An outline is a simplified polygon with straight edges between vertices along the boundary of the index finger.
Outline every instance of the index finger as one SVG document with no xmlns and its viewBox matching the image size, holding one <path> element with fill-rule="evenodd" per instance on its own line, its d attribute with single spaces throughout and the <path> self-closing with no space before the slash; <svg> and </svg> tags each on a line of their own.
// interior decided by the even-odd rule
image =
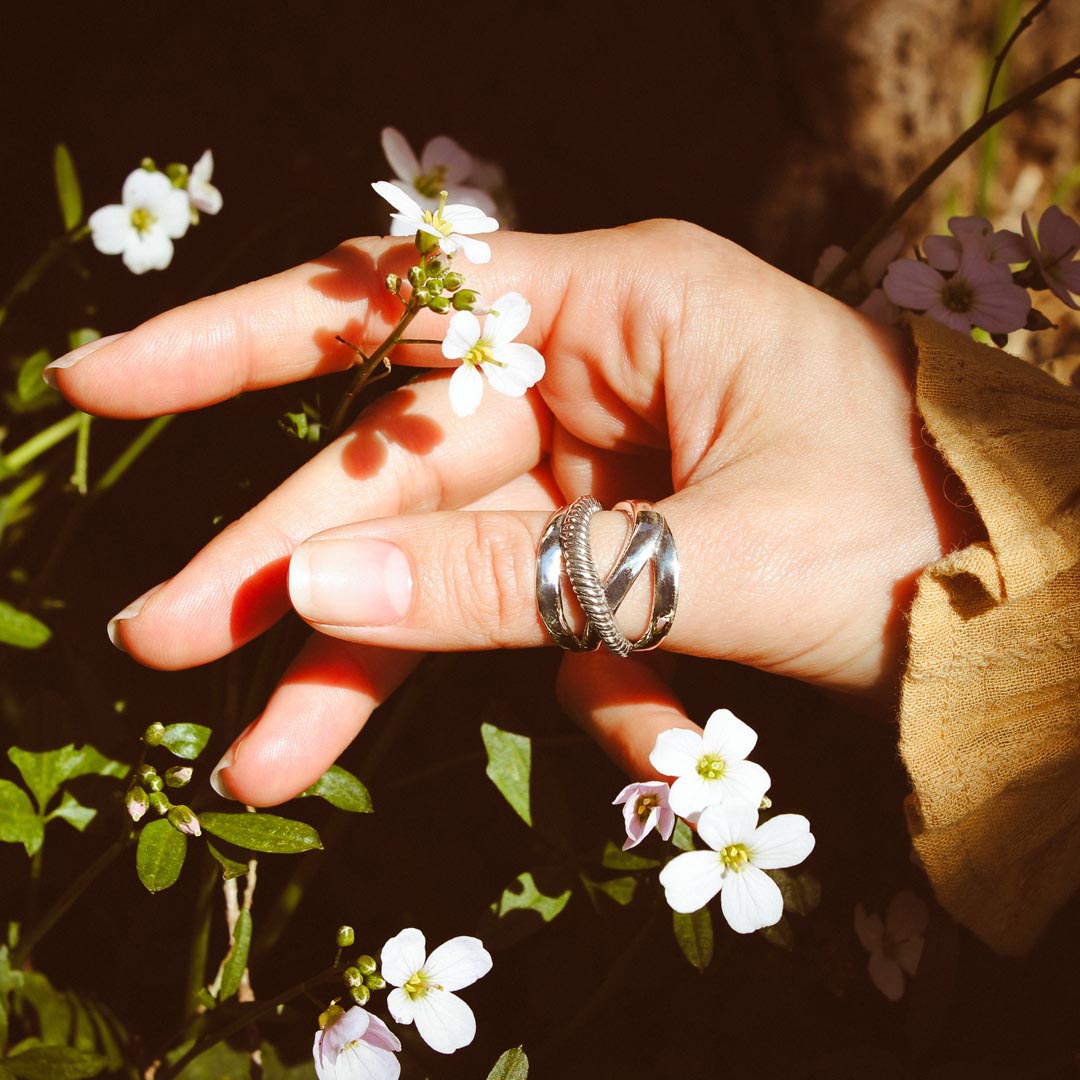
<svg viewBox="0 0 1080 1080">
<path fill-rule="evenodd" d="M 46 377 L 79 409 L 101 415 L 136 418 L 189 410 L 222 401 L 241 392 L 292 382 L 351 367 L 356 353 L 336 340 L 339 335 L 368 351 L 383 341 L 401 317 L 402 303 L 385 287 L 388 273 L 404 276 L 417 258 L 415 246 L 398 238 L 370 238 L 350 241 L 320 257 L 286 271 L 167 311 L 130 331 L 98 340 L 53 362 Z M 540 341 L 557 312 L 564 290 L 562 270 L 569 262 L 551 249 L 573 239 L 509 233 L 493 237 L 494 265 L 476 266 L 460 259 L 453 264 L 471 289 L 491 298 L 510 290 L 526 292 L 533 305 L 533 321 L 525 336 Z M 425 310 L 411 325 L 410 338 L 441 337 L 445 333 L 446 319 Z M 401 346 L 394 352 L 394 360 L 434 366 L 443 363 L 438 348 Z M 536 287 L 540 266 L 544 267 L 543 288 Z"/>
</svg>

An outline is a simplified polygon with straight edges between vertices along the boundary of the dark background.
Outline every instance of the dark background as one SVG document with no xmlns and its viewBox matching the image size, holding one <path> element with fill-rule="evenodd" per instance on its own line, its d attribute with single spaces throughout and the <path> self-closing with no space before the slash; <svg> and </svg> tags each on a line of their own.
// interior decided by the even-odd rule
<svg viewBox="0 0 1080 1080">
<path fill-rule="evenodd" d="M 274 272 L 385 225 L 386 211 L 368 185 L 389 175 L 378 144 L 382 126 L 398 126 L 416 147 L 440 132 L 505 166 L 523 230 L 568 232 L 660 216 L 692 219 L 806 277 L 825 241 L 850 242 L 885 203 L 886 193 L 854 172 L 804 196 L 818 211 L 789 231 L 775 228 L 774 197 L 794 185 L 788 148 L 812 141 L 821 120 L 810 104 L 833 98 L 835 131 L 843 133 L 849 102 L 843 49 L 821 32 L 822 2 L 459 5 L 114 3 L 7 11 L 0 77 L 4 283 L 18 275 L 60 226 L 51 179 L 52 146 L 64 140 L 79 167 L 87 211 L 118 199 L 123 178 L 144 156 L 190 163 L 211 146 L 225 209 L 180 240 L 170 270 L 138 277 L 84 245 L 4 325 L 4 356 L 47 346 L 59 355 L 67 328 L 88 324 L 110 334 L 183 300 Z M 551 695 L 552 655 L 446 658 L 428 665 L 342 760 L 370 783 L 379 813 L 347 823 L 321 861 L 296 918 L 273 950 L 253 961 L 254 988 L 265 997 L 325 964 L 336 924 L 352 922 L 365 949 L 418 920 L 432 942 L 478 929 L 496 952 L 495 972 L 466 995 L 480 1018 L 477 1045 L 449 1060 L 419 1057 L 405 1076 L 481 1076 L 502 1049 L 524 1041 L 540 1076 L 710 1077 L 731 1071 L 822 1077 L 1066 1076 L 1075 1066 L 1077 905 L 1064 912 L 1031 960 L 999 961 L 938 913 L 917 988 L 903 1004 L 890 1007 L 868 985 L 850 919 L 856 899 L 878 909 L 904 883 L 926 891 L 908 857 L 900 805 L 905 789 L 890 721 L 788 682 L 718 664 L 684 663 L 676 679 L 696 719 L 724 703 L 761 731 L 760 758 L 819 836 L 811 867 L 826 887 L 822 909 L 796 927 L 793 953 L 718 931 L 717 960 L 702 978 L 675 951 L 666 910 L 647 886 L 631 908 L 594 912 L 575 871 L 602 876 L 596 856 L 619 826 L 607 804 L 624 781 L 559 715 Z M 300 399 L 288 388 L 247 397 L 177 421 L 117 490 L 94 508 L 54 579 L 56 640 L 43 653 L 0 661 L 8 690 L 25 708 L 5 712 L 7 741 L 43 748 L 86 739 L 121 757 L 149 720 L 196 720 L 216 727 L 206 765 L 228 744 L 229 693 L 251 684 L 256 645 L 228 664 L 170 675 L 142 671 L 103 640 L 106 618 L 167 574 L 303 460 L 303 449 L 280 434 L 275 419 Z M 36 959 L 57 983 L 97 993 L 154 1049 L 175 1028 L 198 872 L 191 866 L 171 893 L 149 898 L 124 861 L 50 937 Z M 527 831 L 486 783 L 476 724 L 483 717 L 537 738 L 536 830 Z M 563 916 L 540 932 L 523 917 L 509 932 L 484 923 L 484 908 L 523 870 L 576 894 Z M 50 831 L 43 891 L 48 896 L 88 859 L 89 841 Z M 10 569 L 35 573 L 68 506 L 57 497 L 11 557 Z M 308 1050 L 317 1008 L 301 998 L 290 1023 L 268 1034 L 297 1060 Z M 255 927 L 293 868 L 284 858 L 263 860 Z M 126 425 L 96 425 L 92 460 L 104 461 L 132 435 Z M 22 852 L 4 846 L 3 880 L 22 881 Z M 288 813 L 330 824 L 313 799 Z M 17 913 L 22 887 L 5 889 L 2 915 Z M 204 768 L 193 790 L 209 805 Z M 221 954 L 223 929 L 216 923 L 211 958 Z"/>
</svg>

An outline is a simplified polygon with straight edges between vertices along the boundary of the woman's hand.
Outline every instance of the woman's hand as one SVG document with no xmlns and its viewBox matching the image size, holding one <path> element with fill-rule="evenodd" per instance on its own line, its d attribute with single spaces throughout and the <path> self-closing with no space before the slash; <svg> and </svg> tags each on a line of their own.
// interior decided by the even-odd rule
<svg viewBox="0 0 1080 1080">
<path fill-rule="evenodd" d="M 525 398 L 505 398 L 487 389 L 477 415 L 459 420 L 449 408 L 447 370 L 433 372 L 373 403 L 345 433 L 197 554 L 187 566 L 124 610 L 109 626 L 113 640 L 144 664 L 173 670 L 214 660 L 263 632 L 292 604 L 317 631 L 284 677 L 260 718 L 238 740 L 217 771 L 217 785 L 255 806 L 283 801 L 319 777 L 416 663 L 417 651 L 536 646 L 550 643 L 535 606 L 534 552 L 550 511 L 578 495 L 657 501 L 675 537 L 681 568 L 680 604 L 665 649 L 737 661 L 835 688 L 868 692 L 894 687 L 902 644 L 901 615 L 915 573 L 959 541 L 958 527 L 941 493 L 941 465 L 919 437 L 903 338 L 695 226 L 652 222 L 608 231 L 564 236 L 496 235 L 490 265 L 464 268 L 468 285 L 490 299 L 514 289 L 532 301 L 534 317 L 522 337 L 547 357 L 547 375 Z M 77 407 L 102 415 L 137 417 L 199 407 L 239 393 L 345 368 L 355 356 L 334 342 L 338 333 L 370 350 L 387 335 L 401 308 L 383 286 L 388 272 L 404 274 L 416 255 L 413 246 L 387 239 L 355 241 L 294 270 L 170 311 L 52 371 L 58 386 Z M 691 723 L 650 664 L 598 654 L 566 654 L 559 679 L 562 702 L 631 774 L 651 777 L 648 755 L 658 731 Z M 602 574 L 626 531 L 622 514 L 596 516 L 592 530 Z M 634 589 L 618 617 L 631 638 L 646 623 L 647 589 Z M 399 346 L 395 363 L 446 364 L 433 346 Z M 409 328 L 416 337 L 441 337 L 446 324 L 427 312 Z"/>
</svg>

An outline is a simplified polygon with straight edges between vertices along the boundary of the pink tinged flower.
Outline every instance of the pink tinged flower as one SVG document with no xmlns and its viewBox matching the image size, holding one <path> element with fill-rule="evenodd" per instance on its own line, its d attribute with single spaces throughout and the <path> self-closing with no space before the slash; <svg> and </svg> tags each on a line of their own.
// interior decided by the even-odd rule
<svg viewBox="0 0 1080 1080">
<path fill-rule="evenodd" d="M 440 1053 L 449 1054 L 471 1043 L 476 1031 L 475 1017 L 470 1007 L 453 992 L 469 986 L 491 970 L 493 959 L 477 938 L 462 936 L 451 939 L 427 955 L 424 935 L 418 929 L 408 928 L 386 942 L 381 952 L 381 971 L 387 982 L 396 987 L 388 996 L 387 1006 L 395 1021 L 406 1024 L 415 1022 L 420 1035 L 430 1047 Z"/>
<path fill-rule="evenodd" d="M 422 208 L 400 187 L 385 181 L 379 181 L 372 185 L 375 191 L 395 208 L 395 213 L 391 214 L 390 236 L 410 236 L 420 232 L 433 237 L 444 254 L 452 256 L 461 250 L 469 261 L 478 264 L 490 262 L 491 250 L 487 243 L 472 238 L 474 234 L 494 232 L 499 228 L 499 222 L 474 206 L 463 204 L 444 205 L 441 196 L 437 208 L 432 210 Z"/>
<path fill-rule="evenodd" d="M 213 158 L 211 150 L 207 149 L 192 167 L 189 173 L 187 190 L 192 205 L 201 212 L 213 215 L 221 211 L 223 200 L 220 191 L 210 183 L 213 171 Z"/>
<path fill-rule="evenodd" d="M 1042 213 L 1039 223 L 1037 240 L 1025 212 L 1021 218 L 1024 241 L 1029 256 L 1036 263 L 1047 286 L 1063 303 L 1076 310 L 1080 307 L 1070 294 L 1080 294 L 1080 261 L 1076 257 L 1080 247 L 1080 225 L 1055 205 L 1051 205 Z"/>
<path fill-rule="evenodd" d="M 890 267 L 883 284 L 884 292 L 890 300 L 902 307 L 923 312 L 932 318 L 962 333 L 968 333 L 974 325 L 992 333 L 1008 333 L 1024 326 L 1030 309 L 1030 297 L 1024 288 L 1000 277 L 1000 270 L 974 256 L 965 256 L 958 270 L 948 278 L 932 266 L 912 259 L 897 260 Z"/>
<path fill-rule="evenodd" d="M 401 1050 L 401 1044 L 382 1020 L 357 1005 L 347 1011 L 333 1004 L 320 1019 L 321 1030 L 316 1033 L 313 1048 L 315 1070 L 319 1080 L 397 1080 L 400 1073 L 400 1063 L 395 1055 Z"/>
<path fill-rule="evenodd" d="M 166 269 L 173 256 L 173 240 L 182 237 L 186 232 L 191 220 L 189 197 L 185 191 L 175 188 L 164 173 L 148 171 L 140 167 L 129 174 L 123 186 L 122 203 L 102 207 L 89 216 L 88 223 L 94 245 L 103 254 L 120 254 L 125 265 L 132 273 L 141 274 L 152 269 Z"/>
<path fill-rule="evenodd" d="M 721 909 L 728 924 L 737 933 L 750 933 L 779 921 L 783 912 L 783 899 L 779 887 L 765 871 L 793 866 L 803 861 L 814 848 L 815 841 L 805 816 L 792 814 L 777 815 L 758 826 L 758 812 L 754 807 L 739 803 L 712 806 L 703 811 L 697 823 L 698 834 L 712 850 L 686 852 L 671 860 L 659 874 L 669 906 L 679 913 L 692 913 L 703 907 L 720 892 Z"/>
<path fill-rule="evenodd" d="M 422 209 L 434 210 L 438 207 L 441 191 L 445 190 L 455 202 L 477 207 L 486 214 L 494 213 L 494 202 L 481 183 L 467 184 L 467 179 L 480 180 L 477 161 L 454 140 L 447 136 L 436 136 L 427 143 L 418 158 L 401 132 L 391 127 L 382 130 L 381 142 L 388 162 L 396 175 L 395 186 L 404 187 Z"/>
<path fill-rule="evenodd" d="M 1031 258 L 1023 239 L 1018 233 L 1008 230 L 995 231 L 987 219 L 976 216 L 950 218 L 948 222 L 951 236 L 934 235 L 926 237 L 923 243 L 923 250 L 931 267 L 948 272 L 957 271 L 965 257 L 976 259 L 996 269 L 1001 280 L 1010 280 L 1009 264 L 1026 263 Z"/>
<path fill-rule="evenodd" d="M 905 987 L 905 972 L 909 977 L 916 974 L 922 953 L 929 919 L 929 911 L 924 901 L 910 890 L 903 890 L 891 899 L 884 921 L 878 914 L 868 914 L 861 903 L 856 904 L 854 918 L 855 931 L 860 942 L 869 953 L 868 972 L 871 982 L 889 1001 L 898 1001 L 903 995 Z"/>
<path fill-rule="evenodd" d="M 520 294 L 512 292 L 501 296 L 492 303 L 482 328 L 479 320 L 472 311 L 456 312 L 451 319 L 442 346 L 443 355 L 448 359 L 463 361 L 450 378 L 449 392 L 452 408 L 459 417 L 471 416 L 478 408 L 483 392 L 482 371 L 492 389 L 507 396 L 520 397 L 545 374 L 544 357 L 534 347 L 513 340 L 525 329 L 531 314 L 531 306 Z"/>
<path fill-rule="evenodd" d="M 675 777 L 670 793 L 670 806 L 679 817 L 691 818 L 709 806 L 734 801 L 749 805 L 756 811 L 771 783 L 768 773 L 760 766 L 745 759 L 756 745 L 757 734 L 727 709 L 719 709 L 710 716 L 702 732 L 688 729 L 672 729 L 659 734 L 650 757 L 651 764 L 663 775 Z"/>
<path fill-rule="evenodd" d="M 655 827 L 665 841 L 671 838 L 675 823 L 675 814 L 669 804 L 669 785 L 663 782 L 651 781 L 647 782 L 636 782 L 626 786 L 613 801 L 613 805 L 624 805 L 623 814 L 627 838 L 623 846 L 624 851 L 636 847 Z"/>
<path fill-rule="evenodd" d="M 889 265 L 897 257 L 904 246 L 905 240 L 903 231 L 896 229 L 891 231 L 868 252 L 861 265 L 853 270 L 842 283 L 842 290 L 861 295 L 879 284 Z M 818 288 L 847 255 L 847 251 L 838 245 L 831 245 L 822 252 L 812 276 L 812 284 Z"/>
</svg>

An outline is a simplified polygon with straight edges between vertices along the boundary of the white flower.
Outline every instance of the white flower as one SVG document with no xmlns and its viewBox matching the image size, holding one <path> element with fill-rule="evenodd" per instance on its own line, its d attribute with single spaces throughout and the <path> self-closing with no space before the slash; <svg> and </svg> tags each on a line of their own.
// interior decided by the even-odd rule
<svg viewBox="0 0 1080 1080">
<path fill-rule="evenodd" d="M 407 1024 L 415 1021 L 419 1034 L 430 1047 L 440 1053 L 448 1054 L 471 1043 L 476 1031 L 475 1017 L 470 1007 L 452 992 L 470 985 L 490 971 L 493 959 L 477 938 L 461 936 L 449 940 L 427 956 L 424 934 L 415 928 L 407 928 L 386 942 L 381 953 L 381 970 L 385 979 L 396 988 L 388 996 L 387 1007 L 396 1021 Z"/>
<path fill-rule="evenodd" d="M 402 133 L 390 126 L 382 130 L 381 142 L 387 160 L 396 175 L 395 185 L 405 188 L 422 209 L 434 210 L 439 206 L 440 194 L 444 189 L 454 201 L 476 207 L 488 214 L 494 213 L 494 202 L 482 185 L 466 184 L 469 179 L 476 180 L 479 163 L 452 138 L 441 135 L 429 140 L 422 151 L 419 160 Z"/>
<path fill-rule="evenodd" d="M 976 216 L 950 218 L 947 223 L 952 236 L 934 235 L 925 237 L 923 249 L 930 265 L 938 270 L 951 272 L 959 269 L 964 256 L 972 256 L 998 270 L 1001 280 L 1008 282 L 1011 278 L 1009 264 L 1027 262 L 1030 258 L 1021 235 L 1009 230 L 995 231 L 989 220 Z"/>
<path fill-rule="evenodd" d="M 511 292 L 495 300 L 486 316 L 482 330 L 477 316 L 469 311 L 456 312 L 450 321 L 441 351 L 447 359 L 464 361 L 450 378 L 449 391 L 452 408 L 459 417 L 471 416 L 478 408 L 483 392 L 482 370 L 493 390 L 511 397 L 520 397 L 545 374 L 544 357 L 534 347 L 513 340 L 527 325 L 532 307 L 519 293 Z"/>
<path fill-rule="evenodd" d="M 400 1073 L 400 1064 L 395 1054 L 401 1050 L 401 1044 L 381 1019 L 356 1006 L 347 1011 L 333 1004 L 320 1019 L 321 1029 L 316 1033 L 313 1046 L 314 1065 L 318 1080 L 397 1080 Z"/>
<path fill-rule="evenodd" d="M 747 804 L 756 811 L 771 783 L 768 773 L 758 764 L 745 760 L 756 744 L 757 734 L 727 709 L 719 709 L 710 716 L 702 732 L 679 728 L 663 732 L 658 736 L 649 760 L 661 774 L 677 778 L 671 786 L 670 803 L 675 813 L 684 818 L 691 818 L 708 806 L 733 800 Z"/>
<path fill-rule="evenodd" d="M 665 865 L 659 876 L 668 903 L 676 912 L 691 913 L 703 908 L 719 891 L 723 915 L 730 926 L 737 933 L 749 933 L 778 922 L 783 912 L 783 900 L 779 887 L 764 871 L 793 866 L 803 861 L 813 849 L 815 841 L 805 816 L 792 814 L 777 815 L 757 827 L 758 815 L 756 808 L 743 804 L 726 804 L 707 808 L 698 819 L 698 834 L 713 850 L 685 852 Z"/>
<path fill-rule="evenodd" d="M 213 170 L 213 158 L 211 150 L 207 149 L 189 171 L 187 190 L 191 203 L 197 210 L 211 215 L 216 214 L 222 209 L 223 201 L 220 191 L 210 183 Z"/>
<path fill-rule="evenodd" d="M 372 185 L 375 191 L 393 206 L 397 212 L 392 214 L 390 235 L 397 236 L 413 235 L 418 232 L 433 237 L 444 254 L 452 256 L 460 249 L 472 263 L 480 264 L 490 262 L 491 250 L 487 243 L 472 238 L 472 234 L 494 232 L 499 228 L 499 222 L 476 207 L 463 204 L 445 205 L 445 199 L 441 198 L 435 210 L 422 209 L 411 197 L 398 187 L 386 181 L 378 181 Z"/>
<path fill-rule="evenodd" d="M 613 801 L 613 805 L 624 805 L 624 821 L 627 837 L 623 847 L 624 851 L 637 846 L 653 828 L 657 829 L 664 840 L 670 839 L 675 825 L 675 814 L 669 804 L 669 785 L 662 782 L 650 781 L 633 783 L 624 787 Z"/>
<path fill-rule="evenodd" d="M 129 174 L 123 186 L 122 203 L 105 206 L 94 212 L 88 219 L 93 245 L 104 254 L 120 254 L 126 267 L 136 275 L 152 269 L 166 269 L 173 256 L 173 240 L 184 236 L 190 223 L 190 207 L 188 193 L 173 186 L 165 173 L 148 171 L 140 167 Z"/>
<path fill-rule="evenodd" d="M 884 921 L 878 914 L 868 914 L 861 903 L 856 904 L 854 918 L 855 930 L 860 942 L 869 953 L 868 972 L 871 982 L 889 1001 L 898 1001 L 903 995 L 905 987 L 905 975 L 914 976 L 918 968 L 924 945 L 924 937 L 929 920 L 929 913 L 926 902 L 909 890 L 902 890 L 890 900 Z"/>
</svg>

